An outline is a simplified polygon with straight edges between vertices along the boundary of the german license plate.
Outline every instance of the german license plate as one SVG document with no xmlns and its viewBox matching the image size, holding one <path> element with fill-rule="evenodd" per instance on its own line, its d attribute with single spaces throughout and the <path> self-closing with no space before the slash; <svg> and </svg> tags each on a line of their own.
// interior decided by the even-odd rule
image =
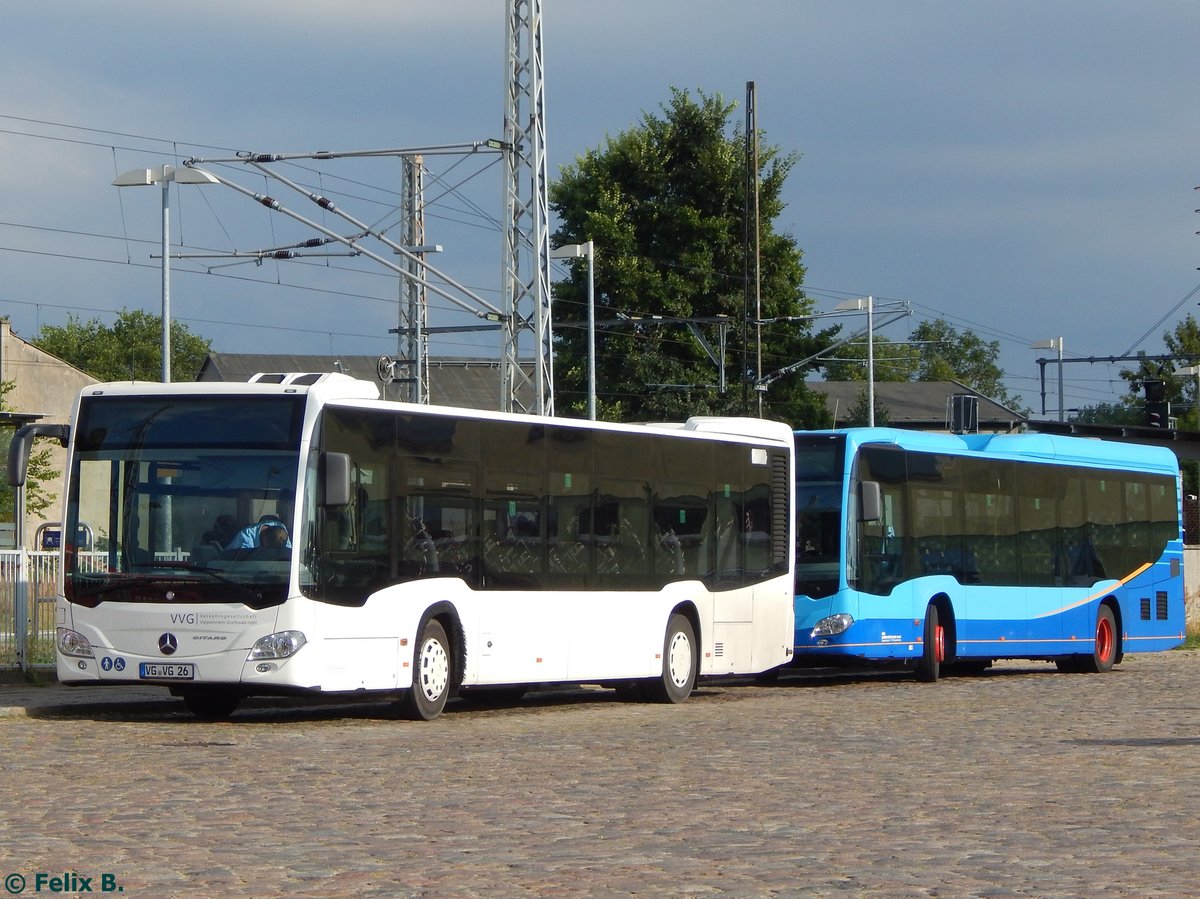
<svg viewBox="0 0 1200 899">
<path fill-rule="evenodd" d="M 190 663 L 139 663 L 139 678 L 144 679 L 169 680 L 193 680 L 195 675 L 194 664 Z"/>
</svg>

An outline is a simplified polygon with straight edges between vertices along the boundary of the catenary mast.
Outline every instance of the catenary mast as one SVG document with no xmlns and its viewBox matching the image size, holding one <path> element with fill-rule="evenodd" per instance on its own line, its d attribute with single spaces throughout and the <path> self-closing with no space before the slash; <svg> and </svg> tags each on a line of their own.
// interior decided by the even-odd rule
<svg viewBox="0 0 1200 899">
<path fill-rule="evenodd" d="M 502 268 L 504 308 L 511 317 L 511 326 L 503 330 L 501 398 L 506 410 L 554 414 L 549 271 L 549 230 L 541 0 L 506 0 L 506 97 L 504 119 L 504 227 Z"/>
</svg>

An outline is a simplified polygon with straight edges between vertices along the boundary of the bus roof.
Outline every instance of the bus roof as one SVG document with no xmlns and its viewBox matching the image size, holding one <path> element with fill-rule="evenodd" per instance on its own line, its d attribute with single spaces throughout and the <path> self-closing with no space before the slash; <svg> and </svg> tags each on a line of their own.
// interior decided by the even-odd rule
<svg viewBox="0 0 1200 899">
<path fill-rule="evenodd" d="M 325 401 L 338 398 L 357 399 L 374 399 L 379 397 L 379 389 L 373 383 L 338 373 L 264 373 L 256 375 L 247 382 L 223 382 L 217 381 L 177 382 L 123 381 L 92 384 L 80 390 L 80 396 L 120 395 L 129 396 L 171 394 L 192 396 L 215 395 L 317 394 Z"/>
<path fill-rule="evenodd" d="M 114 382 L 90 385 L 81 391 L 81 397 L 104 396 L 144 396 L 167 395 L 193 396 L 310 395 L 321 405 L 337 404 L 384 409 L 399 409 L 431 415 L 454 415 L 480 419 L 538 421 L 548 424 L 615 431 L 646 430 L 730 440 L 765 441 L 786 445 L 792 443 L 791 428 L 780 422 L 744 417 L 695 416 L 683 422 L 618 423 L 423 404 L 414 404 L 382 399 L 377 384 L 343 374 L 325 372 L 321 373 L 258 373 L 247 382 L 208 381 L 167 383 L 136 381 Z"/>
<path fill-rule="evenodd" d="M 864 428 L 814 431 L 796 431 L 797 437 L 807 434 L 844 435 L 852 447 L 868 443 L 890 443 L 908 449 L 963 455 L 980 455 L 1009 460 L 1034 459 L 1052 462 L 1091 465 L 1105 465 L 1161 471 L 1178 471 L 1178 459 L 1169 448 L 1093 438 L 1030 433 L 980 434 L 951 434 L 915 431 L 893 428 Z"/>
</svg>

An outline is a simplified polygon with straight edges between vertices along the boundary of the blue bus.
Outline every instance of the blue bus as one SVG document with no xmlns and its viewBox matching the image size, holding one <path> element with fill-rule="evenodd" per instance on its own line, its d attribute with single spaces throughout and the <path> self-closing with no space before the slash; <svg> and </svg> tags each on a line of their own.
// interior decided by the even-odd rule
<svg viewBox="0 0 1200 899">
<path fill-rule="evenodd" d="M 998 659 L 1053 660 L 1062 671 L 1101 673 L 1120 662 L 1124 653 L 1165 650 L 1183 643 L 1185 629 L 1180 476 L 1176 456 L 1165 448 L 1071 437 L 1030 434 L 939 434 L 879 428 L 797 432 L 796 664 L 887 662 L 912 667 L 921 681 L 936 681 L 945 670 L 984 670 Z"/>
</svg>

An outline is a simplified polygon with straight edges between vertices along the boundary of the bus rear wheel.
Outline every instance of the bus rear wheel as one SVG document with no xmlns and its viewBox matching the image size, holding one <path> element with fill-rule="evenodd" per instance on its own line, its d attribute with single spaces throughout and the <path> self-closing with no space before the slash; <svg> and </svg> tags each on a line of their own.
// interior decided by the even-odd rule
<svg viewBox="0 0 1200 899">
<path fill-rule="evenodd" d="M 403 717 L 413 720 L 431 721 L 442 713 L 450 692 L 452 667 L 449 641 L 444 628 L 438 620 L 430 619 L 424 626 L 414 651 L 412 687 L 404 693 L 400 703 L 400 711 Z"/>
<path fill-rule="evenodd" d="M 1086 673 L 1105 673 L 1111 671 L 1117 659 L 1118 651 L 1118 643 L 1115 617 L 1111 608 L 1107 605 L 1100 605 L 1097 611 L 1094 636 L 1093 651 L 1090 657 L 1085 655 L 1080 658 L 1080 670 Z"/>
<path fill-rule="evenodd" d="M 652 701 L 666 703 L 680 703 L 686 700 L 694 689 L 698 672 L 698 654 L 694 628 L 686 616 L 678 613 L 672 613 L 665 633 L 662 672 L 660 676 L 642 682 L 642 693 Z"/>
<path fill-rule="evenodd" d="M 1077 654 L 1056 658 L 1055 663 L 1059 671 L 1067 673 L 1107 673 L 1120 659 L 1114 613 L 1109 606 L 1101 605 L 1097 611 L 1092 653 L 1088 655 Z"/>
<path fill-rule="evenodd" d="M 945 657 L 945 636 L 944 629 L 939 623 L 938 608 L 931 604 L 927 609 L 923 634 L 923 643 L 922 654 L 916 669 L 916 676 L 919 681 L 932 683 L 939 679 L 941 672 L 941 665 Z"/>
</svg>

